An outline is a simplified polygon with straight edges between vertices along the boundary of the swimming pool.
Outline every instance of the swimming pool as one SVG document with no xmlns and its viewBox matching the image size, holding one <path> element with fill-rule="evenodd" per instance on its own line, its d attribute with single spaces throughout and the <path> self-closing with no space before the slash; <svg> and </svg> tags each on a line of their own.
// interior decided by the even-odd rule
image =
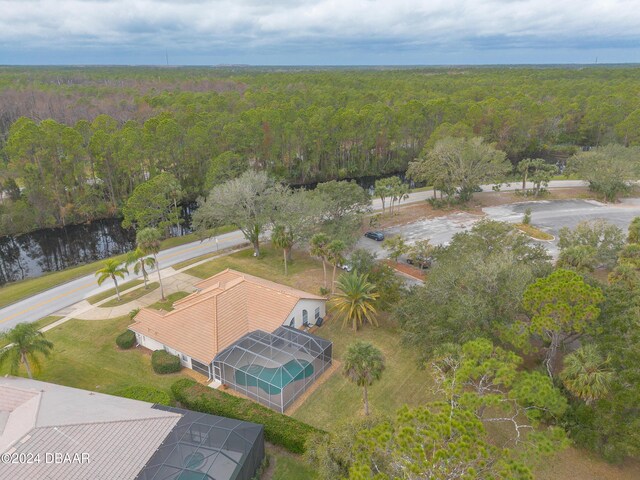
<svg viewBox="0 0 640 480">
<path fill-rule="evenodd" d="M 305 360 L 291 360 L 280 367 L 268 368 L 258 365 L 246 365 L 236 370 L 235 375 L 235 380 L 238 385 L 259 387 L 268 394 L 275 395 L 280 394 L 282 389 L 291 382 L 309 377 L 314 374 L 314 368 L 312 364 Z"/>
</svg>

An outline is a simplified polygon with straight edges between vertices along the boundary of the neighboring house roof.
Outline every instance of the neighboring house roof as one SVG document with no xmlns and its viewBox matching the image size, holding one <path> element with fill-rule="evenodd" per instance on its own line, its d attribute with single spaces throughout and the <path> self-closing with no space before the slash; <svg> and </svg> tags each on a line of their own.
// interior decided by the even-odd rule
<svg viewBox="0 0 640 480">
<path fill-rule="evenodd" d="M 141 309 L 135 318 L 135 322 L 128 327 L 134 331 L 151 338 L 205 364 L 211 363 L 217 353 L 230 345 L 244 335 L 255 330 L 272 331 L 283 324 L 299 300 L 306 299 L 325 301 L 323 297 L 230 269 L 227 269 L 195 285 L 198 291 L 174 303 L 174 310 L 170 312 L 163 312 L 148 308 Z"/>
<path fill-rule="evenodd" d="M 0 411 L 6 419 L 3 430 L 0 434 L 0 452 L 35 455 L 40 454 L 39 463 L 0 463 L 0 478 L 10 478 L 14 480 L 30 480 L 36 478 L 69 479 L 78 478 L 111 479 L 133 479 L 144 466 L 181 418 L 180 414 L 153 409 L 152 404 L 23 378 L 3 377 L 0 382 Z M 78 462 L 46 462 L 53 459 L 45 455 L 54 453 L 74 455 L 78 454 Z M 83 453 L 88 455 L 88 461 L 81 462 Z"/>
<path fill-rule="evenodd" d="M 5 454 L 0 465 L 0 479 L 23 480 L 45 479 L 56 480 L 90 479 L 101 480 L 165 480 L 169 478 L 205 478 L 203 471 L 211 471 L 218 480 L 252 478 L 264 457 L 263 427 L 253 423 L 179 409 L 17 377 L 2 377 L 0 381 L 0 413 L 5 420 L 4 430 L 0 434 L 0 454 Z M 185 461 L 197 454 L 207 461 L 197 467 Z M 245 477 L 238 476 L 238 472 L 245 472 Z"/>
</svg>

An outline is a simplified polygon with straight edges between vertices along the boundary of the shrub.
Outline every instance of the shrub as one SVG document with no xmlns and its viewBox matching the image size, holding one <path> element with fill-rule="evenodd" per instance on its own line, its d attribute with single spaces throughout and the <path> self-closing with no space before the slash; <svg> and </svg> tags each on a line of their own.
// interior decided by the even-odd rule
<svg viewBox="0 0 640 480">
<path fill-rule="evenodd" d="M 190 379 L 182 379 L 175 382 L 171 387 L 173 395 L 184 407 L 192 410 L 215 415 L 247 421 L 264 425 L 265 439 L 274 444 L 279 445 L 293 453 L 304 453 L 306 440 L 312 435 L 324 432 L 309 425 L 269 409 L 257 403 L 241 398 L 201 385 Z"/>
<path fill-rule="evenodd" d="M 152 366 L 154 371 L 159 374 L 164 374 L 173 373 L 177 372 L 181 370 L 181 365 L 179 357 L 171 354 L 163 350 L 158 350 L 153 352 L 151 360 Z"/>
<path fill-rule="evenodd" d="M 171 405 L 171 399 L 168 393 L 159 389 L 141 385 L 137 385 L 128 387 L 115 392 L 116 395 L 127 398 L 158 404 L 169 406 Z"/>
<path fill-rule="evenodd" d="M 524 225 L 528 225 L 531 223 L 531 219 L 532 213 L 531 208 L 527 208 L 524 213 L 523 220 L 522 218 L 522 222 Z"/>
<path fill-rule="evenodd" d="M 128 330 L 120 334 L 116 339 L 116 344 L 122 349 L 127 349 L 131 348 L 135 345 L 136 341 L 136 337 L 134 331 Z"/>
</svg>

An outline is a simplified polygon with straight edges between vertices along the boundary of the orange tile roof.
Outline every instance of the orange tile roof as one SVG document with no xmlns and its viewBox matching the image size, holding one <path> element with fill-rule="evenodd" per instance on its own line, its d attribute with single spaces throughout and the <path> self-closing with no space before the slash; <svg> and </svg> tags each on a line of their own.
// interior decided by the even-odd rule
<svg viewBox="0 0 640 480">
<path fill-rule="evenodd" d="M 135 322 L 128 327 L 134 331 L 146 336 L 206 364 L 210 363 L 219 352 L 249 332 L 258 329 L 270 332 L 282 325 L 300 299 L 326 300 L 322 297 L 231 269 L 227 269 L 196 284 L 198 291 L 174 303 L 174 311 L 164 312 L 148 308 L 141 309 L 135 318 Z"/>
</svg>

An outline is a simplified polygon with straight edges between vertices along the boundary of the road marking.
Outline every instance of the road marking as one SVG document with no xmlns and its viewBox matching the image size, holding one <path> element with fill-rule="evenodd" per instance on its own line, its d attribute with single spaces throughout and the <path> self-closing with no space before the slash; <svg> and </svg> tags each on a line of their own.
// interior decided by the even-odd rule
<svg viewBox="0 0 640 480">
<path fill-rule="evenodd" d="M 0 320 L 0 324 L 5 323 L 15 318 L 55 301 L 75 293 L 90 286 L 95 285 L 94 281 L 89 281 L 91 282 L 83 283 L 81 286 L 52 298 L 42 301 L 34 305 Z M 208 246 L 203 243 L 197 245 L 165 256 L 164 261 L 170 258 L 195 250 L 204 248 Z M 234 237 L 239 238 L 243 238 L 243 236 L 234 235 L 233 237 L 229 238 L 225 239 L 225 241 L 231 241 L 235 239 Z"/>
<path fill-rule="evenodd" d="M 74 293 L 87 287 L 94 284 L 94 282 L 87 282 L 76 288 L 72 290 L 47 300 L 42 301 L 30 307 L 9 316 L 0 320 L 0 323 L 5 323 L 19 316 L 34 310 L 35 309 Z"/>
</svg>

